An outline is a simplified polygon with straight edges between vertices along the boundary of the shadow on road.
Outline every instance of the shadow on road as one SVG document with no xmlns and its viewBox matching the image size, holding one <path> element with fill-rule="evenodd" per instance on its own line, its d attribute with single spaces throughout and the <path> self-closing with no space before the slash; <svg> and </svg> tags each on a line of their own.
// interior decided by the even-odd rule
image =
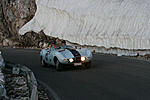
<svg viewBox="0 0 150 100">
<path fill-rule="evenodd" d="M 49 70 L 51 72 L 66 72 L 71 71 L 69 72 L 82 71 L 89 70 L 93 68 L 93 66 L 90 68 L 86 68 L 81 66 L 75 67 L 71 66 L 73 67 L 68 67 L 64 66 L 64 67 L 61 71 L 57 71 L 55 68 L 55 66 L 46 66 L 42 68 Z"/>
</svg>

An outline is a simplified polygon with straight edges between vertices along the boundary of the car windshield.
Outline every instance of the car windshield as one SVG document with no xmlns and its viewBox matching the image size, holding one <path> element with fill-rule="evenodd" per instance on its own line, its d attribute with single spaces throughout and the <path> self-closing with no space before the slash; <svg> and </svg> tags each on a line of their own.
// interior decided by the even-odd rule
<svg viewBox="0 0 150 100">
<path fill-rule="evenodd" d="M 72 46 L 68 45 L 66 45 L 65 48 L 74 48 Z"/>
<path fill-rule="evenodd" d="M 69 45 L 64 45 L 66 46 L 56 46 L 55 49 L 62 49 L 69 48 L 73 48 L 73 47 Z"/>
</svg>

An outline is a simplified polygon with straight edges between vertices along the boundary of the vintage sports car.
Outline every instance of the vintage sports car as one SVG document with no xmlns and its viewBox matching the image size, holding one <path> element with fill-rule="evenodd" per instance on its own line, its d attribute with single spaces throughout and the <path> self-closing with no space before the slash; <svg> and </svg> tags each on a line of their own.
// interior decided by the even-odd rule
<svg viewBox="0 0 150 100">
<path fill-rule="evenodd" d="M 63 46 L 59 46 L 54 48 L 42 49 L 40 53 L 41 63 L 42 66 L 51 65 L 55 66 L 56 68 L 56 70 L 62 70 L 63 68 L 63 67 L 67 66 L 71 67 L 69 66 L 81 66 L 89 68 L 91 67 L 92 54 L 91 51 L 86 48 L 84 48 L 76 49 L 71 46 L 67 45 Z"/>
</svg>

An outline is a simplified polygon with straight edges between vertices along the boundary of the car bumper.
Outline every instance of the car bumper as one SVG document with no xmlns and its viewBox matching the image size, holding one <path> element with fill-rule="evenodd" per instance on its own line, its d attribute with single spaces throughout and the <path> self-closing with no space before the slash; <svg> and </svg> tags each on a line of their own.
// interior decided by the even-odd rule
<svg viewBox="0 0 150 100">
<path fill-rule="evenodd" d="M 73 67 L 73 66 L 75 67 L 78 66 L 76 67 L 80 66 L 84 66 L 86 64 L 91 63 L 91 61 L 87 61 L 85 62 L 80 62 L 68 63 L 62 63 L 63 66 Z"/>
</svg>

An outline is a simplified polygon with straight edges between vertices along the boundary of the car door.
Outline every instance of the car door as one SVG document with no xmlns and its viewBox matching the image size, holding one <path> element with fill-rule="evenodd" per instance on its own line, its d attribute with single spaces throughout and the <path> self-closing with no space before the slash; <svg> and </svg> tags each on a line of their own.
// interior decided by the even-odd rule
<svg viewBox="0 0 150 100">
<path fill-rule="evenodd" d="M 51 50 L 47 52 L 46 56 L 45 60 L 46 58 L 46 63 L 51 64 L 49 65 L 54 65 L 52 64 L 53 62 L 53 57 L 54 49 L 51 49 Z"/>
</svg>

